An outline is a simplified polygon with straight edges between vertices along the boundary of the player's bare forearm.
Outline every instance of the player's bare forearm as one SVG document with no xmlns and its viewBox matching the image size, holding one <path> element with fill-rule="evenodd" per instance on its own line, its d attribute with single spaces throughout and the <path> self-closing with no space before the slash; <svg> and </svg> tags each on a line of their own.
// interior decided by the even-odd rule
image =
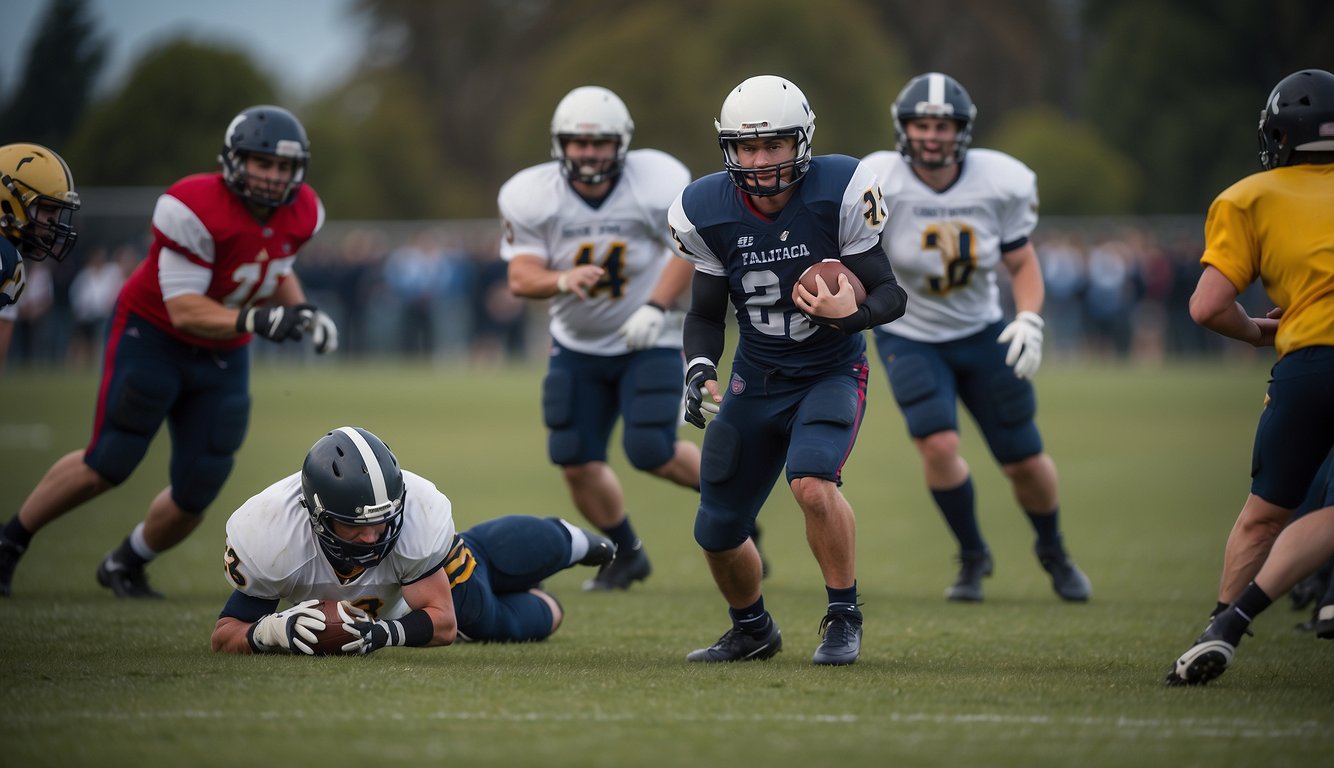
<svg viewBox="0 0 1334 768">
<path fill-rule="evenodd" d="M 1025 311 L 1040 315 L 1045 301 L 1045 285 L 1041 272 L 1040 263 L 1031 242 L 1002 255 L 1002 260 L 1011 274 L 1011 285 L 1016 313 Z"/>
<path fill-rule="evenodd" d="M 457 621 L 448 578 L 444 570 L 440 569 L 428 577 L 403 587 L 403 596 L 409 607 L 415 610 L 424 610 L 431 618 L 433 631 L 432 638 L 426 645 L 431 646 L 451 645 L 455 642 L 457 635 Z"/>
<path fill-rule="evenodd" d="M 219 618 L 212 633 L 211 644 L 214 653 L 224 653 L 251 654 L 252 650 L 247 639 L 250 623 L 242 621 L 233 617 L 226 616 Z"/>
<path fill-rule="evenodd" d="M 202 294 L 185 294 L 165 300 L 165 307 L 173 327 L 197 337 L 212 339 L 232 338 L 237 335 L 236 326 L 238 311 Z"/>
<path fill-rule="evenodd" d="M 651 303 L 664 308 L 670 308 L 676 304 L 678 300 L 691 286 L 694 273 L 694 265 L 688 261 L 676 255 L 671 255 L 649 299 Z"/>
</svg>

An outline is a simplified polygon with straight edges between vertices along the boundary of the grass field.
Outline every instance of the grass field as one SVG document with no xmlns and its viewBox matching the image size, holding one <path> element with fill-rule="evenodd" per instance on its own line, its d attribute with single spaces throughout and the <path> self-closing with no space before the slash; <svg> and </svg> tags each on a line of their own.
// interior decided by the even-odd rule
<svg viewBox="0 0 1334 768">
<path fill-rule="evenodd" d="M 917 462 L 879 370 L 873 372 L 870 410 L 843 486 L 858 515 L 858 570 L 866 620 L 862 659 L 850 668 L 815 668 L 810 662 L 825 596 L 790 493 L 777 488 L 762 516 L 772 571 L 765 598 L 785 634 L 785 651 L 770 662 L 721 667 L 686 665 L 683 654 L 717 639 L 728 620 L 692 538 L 693 496 L 630 470 L 616 454 L 630 509 L 654 564 L 654 576 L 625 594 L 581 594 L 585 572 L 566 571 L 547 583 L 567 609 L 566 623 L 550 641 L 537 645 L 388 650 L 366 658 L 223 657 L 209 653 L 209 633 L 229 590 L 222 576 L 223 525 L 230 510 L 265 485 L 299 468 L 308 446 L 331 426 L 362 424 L 386 439 L 406 466 L 431 478 L 452 498 L 461 528 L 509 512 L 576 517 L 546 453 L 539 413 L 539 368 L 482 371 L 387 366 L 255 369 L 252 426 L 233 476 L 199 531 L 149 570 L 166 602 L 117 602 L 92 579 L 98 561 L 142 516 L 145 503 L 167 482 L 165 433 L 130 482 L 42 530 L 17 574 L 14 597 L 0 603 L 0 766 L 300 765 L 801 766 L 861 765 L 1304 766 L 1325 764 L 1334 748 L 1334 645 L 1291 630 L 1299 615 L 1281 601 L 1260 618 L 1231 671 L 1206 689 L 1164 689 L 1161 675 L 1201 628 L 1213 604 L 1223 541 L 1248 488 L 1250 440 L 1267 375 L 1264 366 L 1233 363 L 1158 368 L 1049 366 L 1039 376 L 1040 422 L 1061 472 L 1066 541 L 1095 586 L 1089 605 L 1061 604 L 1031 554 L 1031 533 L 970 424 L 963 435 L 997 567 L 982 605 L 950 605 L 941 594 L 954 575 L 952 544 L 920 480 Z M 87 440 L 96 377 L 11 371 L 1 380 L 8 406 L 0 420 L 0 513 L 7 519 L 53 459 Z"/>
</svg>

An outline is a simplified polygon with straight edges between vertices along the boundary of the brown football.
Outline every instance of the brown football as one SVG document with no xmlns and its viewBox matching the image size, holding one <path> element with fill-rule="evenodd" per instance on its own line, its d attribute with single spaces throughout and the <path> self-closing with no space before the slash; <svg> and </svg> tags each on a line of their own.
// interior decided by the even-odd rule
<svg viewBox="0 0 1334 768">
<path fill-rule="evenodd" d="M 344 629 L 342 619 L 338 611 L 338 601 L 324 600 L 314 607 L 324 613 L 325 629 L 316 633 L 316 641 L 313 647 L 316 655 L 345 655 L 342 646 L 354 640 L 355 636 Z"/>
<path fill-rule="evenodd" d="M 846 275 L 853 291 L 858 307 L 864 302 L 866 297 L 865 288 L 855 274 L 838 259 L 827 259 L 812 265 L 803 272 L 799 279 L 799 284 L 804 286 L 812 293 L 818 293 L 818 288 L 816 282 L 816 275 L 822 277 L 830 293 L 836 293 L 839 289 L 838 274 Z"/>
</svg>

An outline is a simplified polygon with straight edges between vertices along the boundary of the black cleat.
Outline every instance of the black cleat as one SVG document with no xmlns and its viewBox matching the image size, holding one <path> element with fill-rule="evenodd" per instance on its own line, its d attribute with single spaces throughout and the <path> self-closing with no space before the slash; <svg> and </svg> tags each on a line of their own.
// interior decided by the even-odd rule
<svg viewBox="0 0 1334 768">
<path fill-rule="evenodd" d="M 1235 646 L 1222 638 L 1221 634 L 1214 632 L 1214 622 L 1211 622 L 1192 647 L 1179 657 L 1166 677 L 1165 682 L 1168 686 L 1188 686 L 1203 685 L 1220 676 L 1231 664 L 1235 651 Z"/>
<path fill-rule="evenodd" d="M 0 539 L 0 597 L 10 597 L 13 576 L 18 562 L 26 548 L 17 545 L 5 539 Z"/>
<path fill-rule="evenodd" d="M 781 633 L 775 622 L 770 619 L 768 629 L 758 634 L 754 634 L 735 628 L 730 629 L 712 646 L 690 652 L 685 659 L 690 662 L 704 662 L 711 663 L 764 660 L 770 658 L 779 652 L 782 646 Z"/>
<path fill-rule="evenodd" d="M 599 591 L 624 590 L 629 588 L 633 582 L 645 580 L 651 574 L 651 564 L 642 546 L 642 542 L 636 541 L 635 547 L 625 550 L 617 549 L 615 558 L 609 563 L 603 565 L 595 577 L 585 582 L 583 586 L 584 591 Z"/>
<path fill-rule="evenodd" d="M 1327 580 L 1318 572 L 1295 584 L 1289 593 L 1293 610 L 1302 610 L 1314 603 L 1323 596 L 1328 586 Z"/>
<path fill-rule="evenodd" d="M 100 564 L 96 574 L 98 583 L 102 586 L 112 590 L 117 597 L 135 599 L 160 599 L 164 596 L 149 585 L 145 571 L 142 567 L 135 569 L 126 568 L 115 562 L 108 556 Z"/>
<path fill-rule="evenodd" d="M 1334 603 L 1330 603 L 1319 607 L 1316 611 L 1314 619 L 1314 629 L 1317 637 L 1324 639 L 1334 639 Z"/>
<path fill-rule="evenodd" d="M 1041 565 L 1051 576 L 1053 590 L 1064 600 L 1074 602 L 1085 602 L 1091 597 L 1091 583 L 1085 574 L 1076 566 L 1063 549 L 1049 550 L 1038 549 L 1036 553 Z"/>
<path fill-rule="evenodd" d="M 821 622 L 819 630 L 824 639 L 813 655 L 813 663 L 819 665 L 850 665 L 858 659 L 862 634 L 863 615 L 856 606 L 848 604 L 839 604 L 831 607 Z"/>
<path fill-rule="evenodd" d="M 981 580 L 992 575 L 993 565 L 989 551 L 985 550 L 979 553 L 965 551 L 959 555 L 960 569 L 955 583 L 946 589 L 945 594 L 948 600 L 967 602 L 981 602 L 983 598 Z"/>
<path fill-rule="evenodd" d="M 616 546 L 607 538 L 585 531 L 588 542 L 588 550 L 584 557 L 578 561 L 578 564 L 588 566 L 604 566 L 612 562 L 616 553 Z"/>
</svg>

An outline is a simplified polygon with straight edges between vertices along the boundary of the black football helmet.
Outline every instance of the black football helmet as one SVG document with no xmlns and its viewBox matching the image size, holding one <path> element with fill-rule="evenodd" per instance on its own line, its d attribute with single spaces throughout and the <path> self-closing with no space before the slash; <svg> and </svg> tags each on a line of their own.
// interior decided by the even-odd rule
<svg viewBox="0 0 1334 768">
<path fill-rule="evenodd" d="M 301 475 L 302 499 L 321 549 L 334 568 L 342 573 L 376 565 L 391 552 L 402 529 L 404 513 L 405 485 L 402 472 L 394 455 L 386 444 L 367 430 L 357 427 L 340 427 L 320 439 L 311 449 L 304 462 Z M 380 539 L 372 544 L 349 541 L 337 536 L 331 524 L 335 521 L 350 526 L 387 525 Z"/>
<path fill-rule="evenodd" d="M 234 117 L 225 132 L 223 147 L 218 159 L 222 166 L 224 178 L 228 186 L 241 197 L 266 206 L 277 207 L 291 202 L 303 182 L 309 158 L 309 142 L 304 128 L 298 119 L 287 110 L 277 106 L 261 105 L 248 108 Z M 295 161 L 293 175 L 287 186 L 270 195 L 250 188 L 245 167 L 245 157 L 250 154 L 264 154 Z"/>
<path fill-rule="evenodd" d="M 972 139 L 972 129 L 977 110 L 968 93 L 958 81 L 948 75 L 934 72 L 920 75 L 910 80 L 900 92 L 891 109 L 897 136 L 896 149 L 912 162 L 921 162 L 915 155 L 905 129 L 905 122 L 917 118 L 945 118 L 957 122 L 959 127 L 952 159 L 935 165 L 941 166 L 962 161 Z"/>
<path fill-rule="evenodd" d="M 1320 69 L 1306 69 L 1287 76 L 1274 87 L 1260 114 L 1259 128 L 1260 164 L 1267 170 L 1292 164 L 1294 151 L 1310 151 L 1325 152 L 1334 151 L 1334 74 Z"/>
</svg>

